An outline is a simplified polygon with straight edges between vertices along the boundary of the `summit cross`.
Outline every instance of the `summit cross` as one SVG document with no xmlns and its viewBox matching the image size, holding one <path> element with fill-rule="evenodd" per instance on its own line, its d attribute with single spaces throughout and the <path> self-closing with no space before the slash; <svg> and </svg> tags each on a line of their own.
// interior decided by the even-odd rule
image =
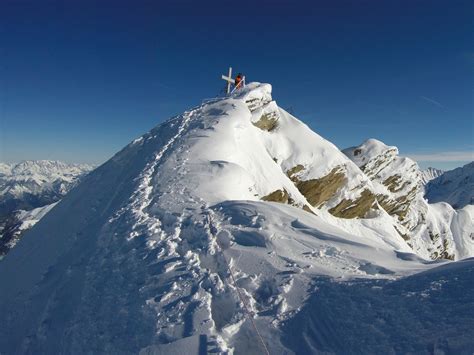
<svg viewBox="0 0 474 355">
<path fill-rule="evenodd" d="M 227 83 L 227 94 L 229 94 L 230 93 L 231 85 L 234 84 L 234 79 L 232 79 L 232 67 L 229 67 L 229 72 L 228 76 L 222 75 L 222 79 L 226 81 Z"/>
</svg>

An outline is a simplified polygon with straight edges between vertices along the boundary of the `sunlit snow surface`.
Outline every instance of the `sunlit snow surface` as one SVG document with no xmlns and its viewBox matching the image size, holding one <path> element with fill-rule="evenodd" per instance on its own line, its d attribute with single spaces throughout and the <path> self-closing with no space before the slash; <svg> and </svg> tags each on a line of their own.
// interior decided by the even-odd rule
<svg viewBox="0 0 474 355">
<path fill-rule="evenodd" d="M 262 196 L 283 187 L 292 193 L 297 203 L 306 204 L 305 200 L 273 158 L 290 166 L 302 160 L 315 159 L 325 164 L 316 164 L 307 173 L 316 175 L 329 171 L 336 164 L 346 164 L 352 183 L 370 183 L 338 149 L 271 102 L 270 85 L 254 83 L 234 97 L 200 106 L 162 124 L 132 143 L 88 176 L 30 231 L 0 264 L 0 353 L 88 353 L 199 354 L 212 353 L 263 354 L 264 350 L 251 319 L 271 354 L 343 353 L 470 352 L 474 349 L 473 318 L 473 260 L 451 263 L 429 262 L 415 255 L 391 226 L 389 217 L 383 213 L 369 220 L 340 220 L 321 210 L 314 210 L 317 216 L 292 206 L 259 201 Z M 260 131 L 251 123 L 266 110 L 277 110 L 281 120 L 281 130 L 274 133 Z"/>
</svg>

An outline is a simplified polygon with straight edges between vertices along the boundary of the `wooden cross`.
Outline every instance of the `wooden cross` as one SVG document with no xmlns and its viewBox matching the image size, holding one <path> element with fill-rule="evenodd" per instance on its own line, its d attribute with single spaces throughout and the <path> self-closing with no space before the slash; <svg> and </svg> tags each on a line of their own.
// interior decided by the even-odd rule
<svg viewBox="0 0 474 355">
<path fill-rule="evenodd" d="M 230 92 L 231 86 L 235 82 L 233 78 L 232 80 L 232 67 L 229 67 L 229 72 L 228 76 L 222 75 L 222 79 L 226 81 L 227 83 L 227 94 L 231 93 Z"/>
</svg>

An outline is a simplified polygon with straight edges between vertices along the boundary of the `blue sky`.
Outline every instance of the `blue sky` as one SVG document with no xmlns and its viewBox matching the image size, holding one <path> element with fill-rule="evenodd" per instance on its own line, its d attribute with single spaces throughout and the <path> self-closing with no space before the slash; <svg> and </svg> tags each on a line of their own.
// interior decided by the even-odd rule
<svg viewBox="0 0 474 355">
<path fill-rule="evenodd" d="M 273 95 L 281 107 L 289 109 L 318 133 L 342 148 L 358 144 L 368 138 L 377 138 L 390 145 L 398 146 L 401 153 L 416 158 L 422 167 L 453 168 L 473 159 L 474 144 L 473 103 L 472 99 L 474 56 L 472 25 L 473 2 L 469 1 L 406 0 L 314 1 L 232 1 L 206 2 L 183 1 L 1 0 L 0 6 L 0 160 L 12 162 L 27 159 L 54 159 L 76 162 L 102 163 L 130 141 L 164 120 L 200 103 L 203 98 L 215 96 L 223 86 L 220 77 L 230 64 L 253 81 L 270 82 L 273 86 Z"/>
</svg>

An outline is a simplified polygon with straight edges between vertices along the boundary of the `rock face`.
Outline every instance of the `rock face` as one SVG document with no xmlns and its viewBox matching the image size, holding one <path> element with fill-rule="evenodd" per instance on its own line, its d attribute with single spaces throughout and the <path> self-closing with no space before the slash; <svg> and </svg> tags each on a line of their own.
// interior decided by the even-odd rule
<svg viewBox="0 0 474 355">
<path fill-rule="evenodd" d="M 426 185 L 426 191 L 425 196 L 430 203 L 443 202 L 447 202 L 455 209 L 474 204 L 474 161 L 462 167 L 446 172 L 430 181 Z"/>
</svg>

